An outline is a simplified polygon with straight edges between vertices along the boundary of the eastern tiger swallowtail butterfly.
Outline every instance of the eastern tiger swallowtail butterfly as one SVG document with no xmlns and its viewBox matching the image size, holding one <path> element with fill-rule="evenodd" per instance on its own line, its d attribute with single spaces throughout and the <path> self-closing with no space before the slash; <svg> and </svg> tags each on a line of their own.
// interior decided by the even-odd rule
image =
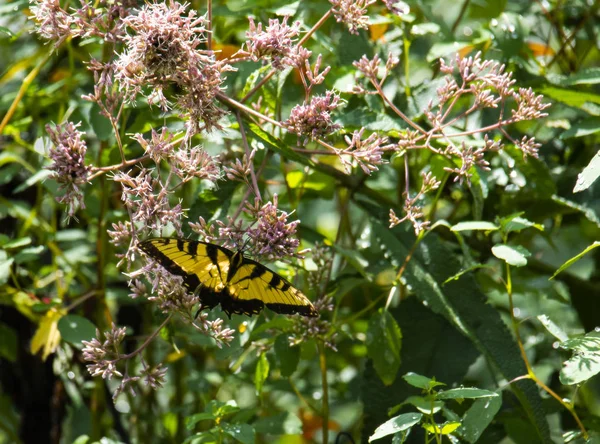
<svg viewBox="0 0 600 444">
<path fill-rule="evenodd" d="M 139 247 L 169 272 L 183 278 L 183 285 L 188 289 L 198 294 L 202 306 L 211 309 L 220 303 L 224 312 L 229 316 L 233 313 L 250 315 L 259 313 L 265 305 L 275 312 L 285 314 L 300 314 L 304 316 L 317 317 L 318 313 L 307 297 L 284 278 L 257 262 L 245 257 L 241 251 L 236 252 L 214 244 L 178 238 L 153 238 L 140 243 Z"/>
</svg>

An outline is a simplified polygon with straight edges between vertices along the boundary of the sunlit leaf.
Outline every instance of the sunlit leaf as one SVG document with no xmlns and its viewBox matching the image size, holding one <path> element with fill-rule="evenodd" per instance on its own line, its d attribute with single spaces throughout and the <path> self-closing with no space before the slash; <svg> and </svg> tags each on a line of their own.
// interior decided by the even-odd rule
<svg viewBox="0 0 600 444">
<path fill-rule="evenodd" d="M 531 255 L 526 249 L 520 246 L 512 246 L 499 244 L 492 247 L 492 253 L 498 258 L 504 261 L 508 264 L 517 267 L 521 267 L 527 265 L 527 257 Z"/>
<path fill-rule="evenodd" d="M 371 442 L 389 435 L 407 430 L 419 422 L 423 415 L 419 413 L 407 413 L 394 417 L 377 428 L 373 434 L 369 438 L 369 442 Z"/>
<path fill-rule="evenodd" d="M 552 276 L 550 279 L 553 279 L 557 275 L 572 265 L 595 248 L 600 247 L 600 241 L 596 241 L 580 253 L 572 258 L 568 260 L 562 265 L 558 269 Z"/>
<path fill-rule="evenodd" d="M 577 181 L 573 190 L 574 193 L 583 191 L 590 187 L 597 179 L 600 175 L 600 151 L 598 151 L 595 156 L 591 159 L 590 163 L 586 166 L 578 176 Z"/>
<path fill-rule="evenodd" d="M 36 354 L 42 349 L 42 360 L 46 360 L 48 356 L 54 352 L 60 343 L 61 337 L 58 327 L 58 323 L 62 317 L 67 314 L 65 310 L 53 308 L 47 311 L 45 315 L 43 316 L 33 337 L 30 346 L 30 351 L 32 354 Z"/>
</svg>

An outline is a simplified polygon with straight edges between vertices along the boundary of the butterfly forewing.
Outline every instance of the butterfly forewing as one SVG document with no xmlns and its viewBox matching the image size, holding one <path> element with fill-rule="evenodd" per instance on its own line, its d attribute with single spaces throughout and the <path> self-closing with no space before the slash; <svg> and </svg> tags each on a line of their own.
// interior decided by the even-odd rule
<svg viewBox="0 0 600 444">
<path fill-rule="evenodd" d="M 194 292 L 200 284 L 214 291 L 222 291 L 225 285 L 230 262 L 228 256 L 217 246 L 194 241 L 170 238 L 156 238 L 140 243 L 141 249 L 155 259 L 172 274 L 182 276 L 187 287 Z"/>
</svg>

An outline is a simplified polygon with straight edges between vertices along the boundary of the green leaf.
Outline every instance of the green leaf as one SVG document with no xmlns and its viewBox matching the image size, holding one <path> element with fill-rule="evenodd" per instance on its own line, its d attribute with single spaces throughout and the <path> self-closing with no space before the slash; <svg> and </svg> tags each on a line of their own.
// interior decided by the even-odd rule
<svg viewBox="0 0 600 444">
<path fill-rule="evenodd" d="M 570 128 L 560 135 L 560 139 L 563 139 L 584 137 L 600 132 L 600 119 L 597 117 L 592 117 L 582 121 L 572 124 Z"/>
<path fill-rule="evenodd" d="M 96 326 L 86 318 L 76 315 L 67 315 L 58 320 L 58 329 L 60 332 L 62 339 L 76 346 L 81 346 L 81 341 L 85 340 L 88 341 L 92 339 L 96 336 Z"/>
<path fill-rule="evenodd" d="M 202 413 L 198 413 L 185 418 L 185 422 L 186 428 L 189 430 L 193 430 L 193 429 L 197 423 L 201 421 L 208 420 L 214 421 L 217 418 L 211 413 L 204 412 Z"/>
<path fill-rule="evenodd" d="M 408 404 L 412 405 L 418 409 L 422 413 L 429 416 L 433 415 L 437 413 L 444 407 L 444 403 L 441 401 L 435 401 L 432 395 L 425 396 L 427 397 L 419 396 L 411 396 L 407 398 L 403 404 Z M 396 408 L 390 411 L 395 413 L 395 412 L 401 405 Z"/>
<path fill-rule="evenodd" d="M 555 74 L 548 74 L 547 79 L 553 83 L 562 86 L 569 86 L 582 84 L 583 85 L 591 85 L 600 83 L 600 68 L 596 67 L 588 67 L 567 76 Z"/>
<path fill-rule="evenodd" d="M 420 388 L 424 390 L 430 390 L 436 387 L 445 385 L 444 383 L 436 381 L 434 378 L 430 378 L 417 374 L 413 372 L 409 372 L 403 376 L 403 379 L 409 384 L 415 387 Z"/>
<path fill-rule="evenodd" d="M 459 431 L 462 437 L 470 443 L 474 443 L 478 441 L 482 434 L 489 425 L 502 406 L 502 396 L 493 396 L 495 397 L 484 398 L 475 400 L 471 406 L 464 415 L 462 419 L 462 425 Z"/>
<path fill-rule="evenodd" d="M 587 254 L 592 250 L 600 246 L 600 241 L 596 241 L 580 253 L 572 258 L 568 260 L 562 265 L 559 268 L 551 277 L 550 279 L 553 279 L 557 275 L 563 271 L 568 268 Z"/>
<path fill-rule="evenodd" d="M 423 415 L 418 413 L 405 413 L 407 414 L 402 414 L 391 419 L 379 426 L 369 438 L 369 442 L 400 432 L 404 431 L 409 429 L 420 421 Z"/>
<path fill-rule="evenodd" d="M 6 251 L 0 249 L 0 285 L 5 284 L 8 280 L 10 273 L 11 267 L 14 261 L 14 258 L 8 258 Z"/>
<path fill-rule="evenodd" d="M 495 397 L 499 395 L 496 392 L 475 388 L 456 388 L 437 392 L 436 399 L 475 399 L 480 398 Z"/>
<path fill-rule="evenodd" d="M 597 179 L 600 175 L 600 151 L 598 151 L 595 156 L 591 159 L 590 163 L 586 166 L 578 176 L 577 181 L 573 190 L 574 193 L 579 192 L 585 190 L 591 186 Z"/>
<path fill-rule="evenodd" d="M 248 93 L 256 84 L 259 78 L 271 70 L 271 67 L 268 65 L 264 65 L 257 69 L 247 76 L 245 84 L 240 94 L 240 97 L 245 97 Z"/>
<path fill-rule="evenodd" d="M 302 433 L 302 421 L 295 415 L 289 412 L 284 412 L 277 415 L 258 419 L 253 425 L 257 433 L 262 433 L 274 435 L 297 435 Z"/>
<path fill-rule="evenodd" d="M 561 342 L 567 341 L 569 339 L 566 333 L 559 327 L 546 315 L 540 315 L 536 317 L 548 331 L 550 333 Z"/>
<path fill-rule="evenodd" d="M 255 372 L 254 381 L 255 386 L 257 395 L 261 393 L 264 383 L 268 377 L 270 366 L 266 353 L 262 353 L 259 358 L 257 364 Z"/>
<path fill-rule="evenodd" d="M 547 86 L 548 87 L 541 88 L 539 92 L 547 97 L 576 108 L 581 108 L 586 102 L 590 102 L 600 104 L 600 95 L 597 94 L 579 91 L 573 89 L 553 87 Z"/>
<path fill-rule="evenodd" d="M 527 265 L 527 257 L 531 255 L 524 247 L 518 246 L 515 247 L 503 244 L 499 244 L 492 247 L 492 253 L 498 258 L 504 261 L 510 265 L 517 267 L 521 267 Z"/>
<path fill-rule="evenodd" d="M 298 365 L 300 358 L 300 348 L 297 346 L 290 346 L 287 334 L 279 334 L 275 340 L 274 349 L 277 362 L 282 377 L 289 377 L 294 373 Z"/>
<path fill-rule="evenodd" d="M 238 441 L 244 444 L 254 444 L 255 440 L 255 431 L 253 427 L 247 424 L 236 424 L 222 423 L 221 428 L 224 432 Z"/>
<path fill-rule="evenodd" d="M 500 228 L 494 224 L 490 222 L 484 221 L 467 221 L 465 222 L 461 222 L 456 224 L 451 227 L 451 231 L 455 232 L 466 231 L 478 230 L 485 231 L 494 231 Z"/>
<path fill-rule="evenodd" d="M 306 166 L 313 166 L 312 160 L 307 156 L 298 153 L 293 150 L 286 144 L 282 141 L 266 132 L 260 127 L 253 123 L 247 123 L 248 131 L 261 141 L 267 145 L 267 147 L 271 149 L 286 159 L 294 161 Z"/>
<path fill-rule="evenodd" d="M 20 251 L 14 257 L 16 264 L 21 264 L 35 260 L 40 258 L 41 253 L 45 250 L 45 246 L 38 246 L 26 248 Z"/>
<path fill-rule="evenodd" d="M 0 357 L 1 357 L 11 362 L 16 362 L 17 356 L 17 335 L 14 329 L 1 322 L 0 323 Z"/>
<path fill-rule="evenodd" d="M 394 319 L 387 310 L 380 309 L 377 313 L 372 316 L 369 323 L 366 340 L 368 355 L 373 361 L 374 366 L 379 376 L 386 385 L 390 385 L 394 381 L 401 362 L 400 354 L 402 339 L 402 335 L 399 327 Z"/>
<path fill-rule="evenodd" d="M 18 186 L 13 189 L 12 194 L 16 194 L 21 192 L 34 185 L 39 182 L 44 180 L 54 173 L 51 170 L 43 169 L 34 174 L 27 179 Z"/>
<path fill-rule="evenodd" d="M 517 213 L 500 219 L 500 225 L 503 232 L 507 234 L 511 232 L 519 232 L 524 229 L 533 227 L 540 231 L 544 231 L 543 225 L 532 222 L 524 218 L 520 217 L 521 213 Z"/>
<path fill-rule="evenodd" d="M 490 360 L 508 381 L 526 373 L 526 369 L 521 358 L 519 349 L 497 310 L 491 306 L 471 274 L 464 275 L 460 280 L 450 282 L 442 288 L 440 284 L 460 269 L 460 264 L 453 254 L 444 246 L 435 233 L 430 233 L 414 248 L 414 235 L 409 231 L 403 231 L 400 226 L 392 230 L 386 228 L 388 213 L 365 199 L 355 198 L 358 202 L 373 219 L 373 234 L 379 243 L 384 253 L 388 255 L 394 266 L 401 267 L 409 253 L 414 253 L 405 269 L 404 278 L 416 297 L 426 303 L 429 309 L 444 316 L 469 338 L 472 343 Z M 518 381 L 513 386 L 513 391 L 521 403 L 539 440 L 544 443 L 550 441 L 548 424 L 537 386 L 531 381 Z"/>
<path fill-rule="evenodd" d="M 3 247 L 5 249 L 10 249 L 19 248 L 28 245 L 30 245 L 32 241 L 31 237 L 27 236 L 28 237 L 23 237 L 12 240 L 4 244 Z"/>
<path fill-rule="evenodd" d="M 95 133 L 99 140 L 104 141 L 108 141 L 112 137 L 113 133 L 113 128 L 108 118 L 102 115 L 99 108 L 97 104 L 93 104 L 89 109 L 89 113 L 88 120 Z"/>
<path fill-rule="evenodd" d="M 565 362 L 563 367 L 560 372 L 560 380 L 563 384 L 568 385 L 578 384 L 587 380 L 600 372 L 600 332 L 594 331 L 582 337 L 569 339 L 560 345 L 564 348 L 570 349 L 575 352 L 572 358 Z"/>
</svg>

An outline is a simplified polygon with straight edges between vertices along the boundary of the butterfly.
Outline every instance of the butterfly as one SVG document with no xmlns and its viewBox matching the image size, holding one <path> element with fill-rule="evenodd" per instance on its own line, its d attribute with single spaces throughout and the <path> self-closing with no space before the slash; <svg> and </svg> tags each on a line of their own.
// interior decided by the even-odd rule
<svg viewBox="0 0 600 444">
<path fill-rule="evenodd" d="M 141 250 L 172 274 L 182 277 L 184 286 L 198 295 L 203 308 L 211 309 L 220 304 L 224 312 L 230 317 L 232 313 L 250 315 L 259 313 L 265 306 L 277 313 L 288 314 L 298 314 L 310 317 L 317 317 L 318 313 L 308 298 L 285 279 L 261 264 L 244 256 L 241 251 L 233 251 L 215 244 L 178 238 L 153 238 L 139 243 Z"/>
</svg>

